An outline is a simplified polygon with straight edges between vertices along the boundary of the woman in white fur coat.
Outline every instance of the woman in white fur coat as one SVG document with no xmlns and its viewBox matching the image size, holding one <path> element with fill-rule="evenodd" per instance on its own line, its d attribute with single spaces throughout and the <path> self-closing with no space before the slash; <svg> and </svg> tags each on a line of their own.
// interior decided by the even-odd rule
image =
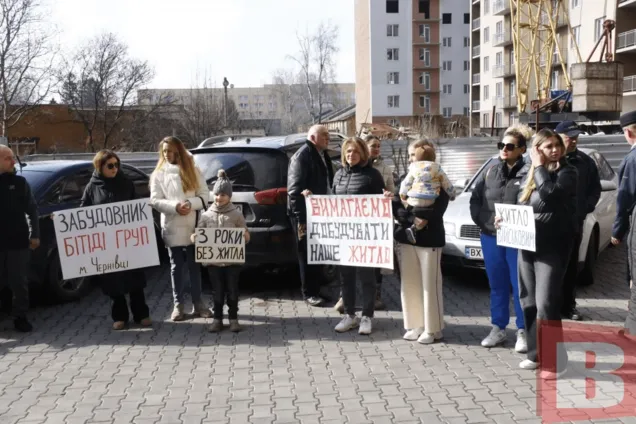
<svg viewBox="0 0 636 424">
<path fill-rule="evenodd" d="M 185 319 L 184 308 L 184 294 L 186 286 L 185 271 L 188 268 L 190 280 L 190 294 L 193 305 L 192 315 L 196 317 L 209 318 L 213 315 L 203 301 L 202 296 L 200 266 L 195 261 L 194 245 L 190 237 L 196 227 L 199 211 L 207 209 L 209 198 L 209 190 L 201 172 L 196 166 L 192 156 L 178 138 L 170 136 L 163 139 L 159 147 L 160 158 L 156 168 L 150 177 L 151 204 L 161 215 L 162 238 L 168 250 L 171 264 L 171 278 L 174 302 L 174 307 L 171 317 L 172 321 L 181 321 Z"/>
</svg>

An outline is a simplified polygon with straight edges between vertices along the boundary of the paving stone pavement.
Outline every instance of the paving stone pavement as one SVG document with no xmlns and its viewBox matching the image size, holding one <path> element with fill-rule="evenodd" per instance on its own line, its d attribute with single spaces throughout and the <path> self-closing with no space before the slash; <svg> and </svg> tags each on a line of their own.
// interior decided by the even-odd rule
<svg viewBox="0 0 636 424">
<path fill-rule="evenodd" d="M 393 277 L 386 278 L 382 293 L 389 310 L 376 312 L 373 335 L 337 334 L 333 329 L 341 316 L 331 308 L 311 308 L 301 301 L 297 289 L 268 290 L 264 280 L 254 277 L 240 299 L 240 317 L 245 330 L 237 335 L 227 332 L 216 335 L 206 332 L 206 319 L 196 319 L 178 323 L 170 322 L 171 293 L 167 268 L 152 270 L 147 295 L 155 323 L 153 329 L 132 328 L 119 332 L 111 331 L 108 299 L 97 290 L 79 303 L 35 308 L 31 314 L 36 330 L 27 336 L 15 332 L 9 319 L 0 322 L 0 423 L 141 423 L 450 423 L 541 423 L 536 414 L 535 373 L 517 369 L 522 356 L 513 351 L 514 329 L 508 327 L 509 342 L 504 346 L 485 350 L 478 344 L 489 331 L 489 299 L 487 286 L 478 274 L 444 275 L 445 339 L 429 346 L 402 340 L 399 285 Z M 601 254 L 596 271 L 596 284 L 579 293 L 579 308 L 589 322 L 620 326 L 625 318 L 629 290 L 624 281 L 625 262 L 623 248 L 611 248 Z M 607 423 L 636 422 L 636 417 L 601 421 Z"/>
</svg>

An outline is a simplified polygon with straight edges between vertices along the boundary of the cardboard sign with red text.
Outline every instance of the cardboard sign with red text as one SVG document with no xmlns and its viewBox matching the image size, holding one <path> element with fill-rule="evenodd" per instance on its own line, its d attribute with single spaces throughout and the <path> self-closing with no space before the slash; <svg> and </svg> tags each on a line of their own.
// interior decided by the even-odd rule
<svg viewBox="0 0 636 424">
<path fill-rule="evenodd" d="M 54 223 L 57 245 L 64 279 L 69 279 L 160 265 L 152 211 L 148 198 L 136 200 L 60 211 L 54 213 Z"/>
<path fill-rule="evenodd" d="M 313 195 L 306 198 L 307 222 L 308 264 L 320 264 L 370 267 L 393 269 L 393 240 L 394 226 L 391 199 L 381 195 Z"/>
</svg>

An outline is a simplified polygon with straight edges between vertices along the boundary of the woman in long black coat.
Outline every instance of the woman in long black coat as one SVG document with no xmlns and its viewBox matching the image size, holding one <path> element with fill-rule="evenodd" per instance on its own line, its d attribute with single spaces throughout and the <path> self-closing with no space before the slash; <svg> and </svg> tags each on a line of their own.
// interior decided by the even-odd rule
<svg viewBox="0 0 636 424">
<path fill-rule="evenodd" d="M 129 320 L 129 310 L 125 295 L 128 294 L 130 299 L 130 309 L 135 322 L 144 326 L 150 326 L 152 322 L 149 313 L 149 309 L 146 303 L 144 291 L 146 284 L 145 273 L 140 269 L 102 275 L 97 277 L 98 282 L 103 292 L 112 298 L 112 306 L 111 315 L 114 322 L 113 329 L 118 330 L 124 329 Z M 113 152 L 109 150 L 101 150 L 94 158 L 93 162 L 95 169 L 93 175 L 84 192 L 80 207 L 92 206 L 134 200 L 136 196 L 133 183 L 120 171 L 121 165 L 119 157 Z"/>
</svg>

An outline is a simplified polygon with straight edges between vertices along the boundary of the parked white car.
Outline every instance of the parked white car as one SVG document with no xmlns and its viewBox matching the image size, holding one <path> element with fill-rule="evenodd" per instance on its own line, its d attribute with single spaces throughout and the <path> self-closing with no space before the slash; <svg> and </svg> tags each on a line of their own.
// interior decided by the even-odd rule
<svg viewBox="0 0 636 424">
<path fill-rule="evenodd" d="M 455 184 L 462 191 L 455 201 L 450 202 L 444 217 L 444 223 L 446 235 L 446 245 L 444 249 L 442 263 L 447 266 L 484 269 L 483 255 L 480 242 L 480 229 L 473 221 L 470 214 L 470 198 L 477 179 L 481 173 L 498 161 L 498 156 L 494 156 L 484 163 L 472 178 Z M 601 180 L 601 196 L 594 212 L 588 215 L 584 224 L 584 231 L 579 252 L 579 269 L 583 271 L 581 275 L 582 283 L 588 283 L 592 281 L 593 270 L 598 254 L 606 248 L 610 243 L 616 208 L 618 177 L 603 155 L 595 150 L 583 148 L 578 149 L 589 155 L 596 163 Z"/>
</svg>

